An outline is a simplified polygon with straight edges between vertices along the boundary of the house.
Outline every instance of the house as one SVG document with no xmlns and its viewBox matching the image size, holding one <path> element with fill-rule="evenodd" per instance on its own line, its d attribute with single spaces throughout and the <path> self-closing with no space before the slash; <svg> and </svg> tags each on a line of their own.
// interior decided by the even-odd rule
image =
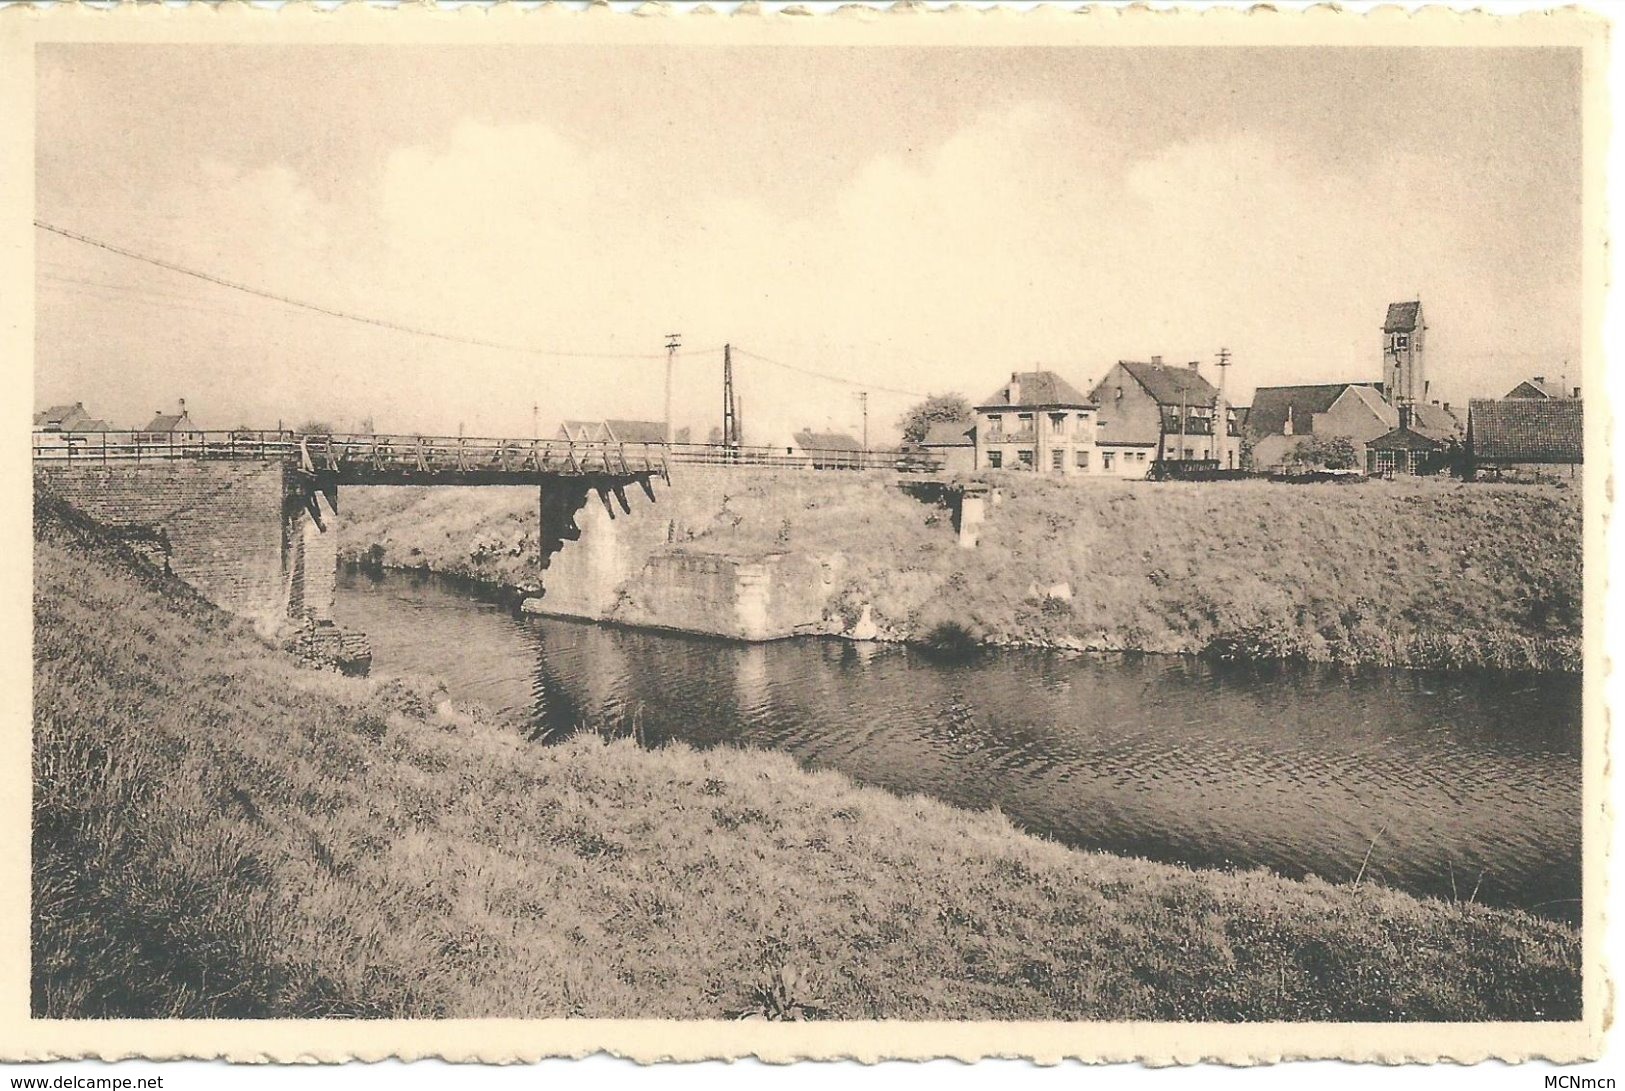
<svg viewBox="0 0 1625 1091">
<path fill-rule="evenodd" d="M 974 469 L 1012 469 L 1071 475 L 1097 472 L 1096 439 L 1096 405 L 1053 371 L 1014 372 L 1008 381 L 976 407 Z"/>
<path fill-rule="evenodd" d="M 202 441 L 203 436 L 190 417 L 183 398 L 178 402 L 178 412 L 168 413 L 158 409 L 150 422 L 135 438 L 138 443 L 173 443 Z"/>
<path fill-rule="evenodd" d="M 1358 466 L 1367 464 L 1366 445 L 1400 427 L 1398 409 L 1385 398 L 1378 383 L 1339 383 L 1268 387 L 1258 387 L 1247 415 L 1247 434 L 1252 446 L 1252 464 L 1254 469 L 1273 470 L 1288 466 L 1293 460 L 1293 453 L 1306 436 L 1347 437 L 1355 444 Z"/>
<path fill-rule="evenodd" d="M 659 421 L 610 419 L 604 422 L 612 441 L 622 443 L 647 444 L 661 444 L 667 441 L 666 425 Z"/>
<path fill-rule="evenodd" d="M 1546 376 L 1536 376 L 1520 383 L 1505 395 L 1505 399 L 1515 399 L 1530 398 L 1543 399 L 1580 398 L 1580 387 L 1574 387 L 1571 394 L 1560 385 L 1547 382 Z"/>
<path fill-rule="evenodd" d="M 35 413 L 33 420 L 33 430 L 37 432 L 61 433 L 66 432 L 98 432 L 111 430 L 106 421 L 89 416 L 82 402 L 77 402 L 70 405 L 56 405 Z"/>
<path fill-rule="evenodd" d="M 864 451 L 862 445 L 855 437 L 839 432 L 804 429 L 792 433 L 793 448 L 790 452 L 792 457 L 804 457 L 811 466 L 818 469 L 841 468 L 861 468 L 864 462 Z"/>
<path fill-rule="evenodd" d="M 1469 404 L 1466 445 L 1467 476 L 1473 477 L 1488 471 L 1497 476 L 1509 471 L 1542 476 L 1548 467 L 1569 466 L 1572 477 L 1573 467 L 1584 463 L 1583 401 L 1578 398 L 1518 398 L 1497 400 L 1473 399 Z"/>
<path fill-rule="evenodd" d="M 1423 407 L 1400 406 L 1398 411 L 1400 420 L 1398 427 L 1366 443 L 1365 469 L 1369 475 L 1387 477 L 1433 474 L 1445 470 L 1459 449 L 1459 437 L 1447 428 L 1437 427 L 1443 422 L 1437 419 L 1427 429 L 1417 424 L 1414 411 Z"/>
<path fill-rule="evenodd" d="M 1221 395 L 1201 374 L 1197 364 L 1165 365 L 1160 356 L 1152 356 L 1149 362 L 1119 361 L 1091 391 L 1090 400 L 1099 406 L 1099 426 L 1096 437 L 1103 473 L 1125 477 L 1145 477 L 1154 461 L 1205 461 L 1222 468 L 1234 468 L 1239 458 L 1239 431 L 1235 411 L 1226 405 L 1222 413 L 1226 423 L 1215 436 L 1214 422 Z"/>
<path fill-rule="evenodd" d="M 976 459 L 975 426 L 964 422 L 938 422 L 930 425 L 919 446 L 945 473 L 969 472 L 975 469 Z"/>
</svg>

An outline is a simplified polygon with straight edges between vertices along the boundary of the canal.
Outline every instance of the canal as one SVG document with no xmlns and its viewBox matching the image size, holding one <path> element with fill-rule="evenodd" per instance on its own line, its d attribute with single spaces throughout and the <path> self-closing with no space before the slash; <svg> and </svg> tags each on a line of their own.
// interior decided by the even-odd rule
<svg viewBox="0 0 1625 1091">
<path fill-rule="evenodd" d="M 805 639 L 754 645 L 517 615 L 464 586 L 428 574 L 341 573 L 336 618 L 369 634 L 375 672 L 434 675 L 457 700 L 478 703 L 549 741 L 585 728 L 660 743 L 770 748 L 897 793 L 923 793 L 972 810 L 996 807 L 1025 830 L 1071 845 L 1202 867 L 1265 867 L 1289 876 L 1374 881 L 1426 895 L 1526 908 L 1545 916 L 1576 921 L 1580 894 L 1580 681 L 1568 676 L 1347 670 L 1293 665 L 1235 666 L 1156 656 L 1100 657 L 1031 650 L 996 650 L 951 663 L 909 647 Z"/>
</svg>

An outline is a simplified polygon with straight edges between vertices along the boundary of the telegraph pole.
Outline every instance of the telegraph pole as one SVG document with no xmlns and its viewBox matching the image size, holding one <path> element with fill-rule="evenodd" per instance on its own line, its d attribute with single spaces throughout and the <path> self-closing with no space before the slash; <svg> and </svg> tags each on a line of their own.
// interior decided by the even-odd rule
<svg viewBox="0 0 1625 1091">
<path fill-rule="evenodd" d="M 664 429 L 664 442 L 669 445 L 673 439 L 672 416 L 673 369 L 675 353 L 680 347 L 680 333 L 669 333 L 665 345 L 667 350 L 665 382 Z"/>
<path fill-rule="evenodd" d="M 1230 362 L 1231 352 L 1222 346 L 1218 353 L 1219 381 L 1215 398 L 1213 419 L 1214 437 L 1213 453 L 1220 469 L 1228 469 L 1223 452 L 1227 451 L 1229 445 L 1228 426 L 1228 411 L 1224 396 L 1227 371 Z"/>
<path fill-rule="evenodd" d="M 734 391 L 730 343 L 724 345 L 723 396 L 723 413 L 722 436 L 724 447 L 730 451 L 740 445 L 740 433 Z"/>
<path fill-rule="evenodd" d="M 869 454 L 868 419 L 868 391 L 861 391 L 858 395 L 862 409 L 862 444 L 865 457 Z"/>
</svg>

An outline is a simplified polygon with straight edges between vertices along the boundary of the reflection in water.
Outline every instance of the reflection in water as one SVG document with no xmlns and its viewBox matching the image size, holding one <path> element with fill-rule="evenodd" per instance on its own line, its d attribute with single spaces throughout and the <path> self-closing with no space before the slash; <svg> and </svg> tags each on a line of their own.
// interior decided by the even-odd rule
<svg viewBox="0 0 1625 1091">
<path fill-rule="evenodd" d="M 437 675 L 457 697 L 528 722 L 536 736 L 561 737 L 586 724 L 632 733 L 652 745 L 679 739 L 696 746 L 743 745 L 786 750 L 808 766 L 832 768 L 899 793 L 923 792 L 974 810 L 995 805 L 1023 827 L 1069 844 L 1201 866 L 1265 866 L 1288 875 L 1352 879 L 1370 847 L 1369 877 L 1416 892 L 1522 906 L 1573 920 L 1580 887 L 1580 686 L 1575 678 L 1472 673 L 1353 672 L 1277 665 L 1232 667 L 1167 657 L 1104 658 L 1003 650 L 958 663 L 934 662 L 914 649 L 809 639 L 754 645 L 514 615 L 430 576 L 349 574 L 341 580 L 338 620 L 369 633 L 376 671 Z"/>
</svg>

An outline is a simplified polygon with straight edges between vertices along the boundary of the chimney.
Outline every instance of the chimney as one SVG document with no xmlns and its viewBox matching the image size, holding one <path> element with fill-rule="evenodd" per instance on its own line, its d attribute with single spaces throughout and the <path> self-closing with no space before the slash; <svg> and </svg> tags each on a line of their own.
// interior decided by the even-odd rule
<svg viewBox="0 0 1625 1091">
<path fill-rule="evenodd" d="M 1411 427 L 1413 410 L 1409 404 L 1401 404 L 1398 408 L 1399 427 L 1402 429 L 1408 429 Z"/>
<path fill-rule="evenodd" d="M 1545 376 L 1541 375 L 1537 375 L 1532 378 L 1535 383 L 1543 383 L 1545 380 Z"/>
<path fill-rule="evenodd" d="M 1572 397 L 1578 400 L 1581 396 L 1581 389 L 1578 385 L 1572 388 Z"/>
<path fill-rule="evenodd" d="M 1446 413 L 1451 413 L 1451 404 L 1447 402 L 1443 403 L 1443 408 Z"/>
<path fill-rule="evenodd" d="M 1188 368 L 1194 372 L 1199 370 L 1199 361 L 1192 360 L 1194 361 L 1189 361 Z"/>
<path fill-rule="evenodd" d="M 1160 367 L 1163 363 L 1163 359 L 1161 355 L 1151 355 L 1151 365 Z"/>
<path fill-rule="evenodd" d="M 1019 373 L 1013 372 L 1009 386 L 1007 395 L 1009 403 L 1013 405 L 1020 404 L 1021 392 L 1021 387 Z"/>
</svg>

